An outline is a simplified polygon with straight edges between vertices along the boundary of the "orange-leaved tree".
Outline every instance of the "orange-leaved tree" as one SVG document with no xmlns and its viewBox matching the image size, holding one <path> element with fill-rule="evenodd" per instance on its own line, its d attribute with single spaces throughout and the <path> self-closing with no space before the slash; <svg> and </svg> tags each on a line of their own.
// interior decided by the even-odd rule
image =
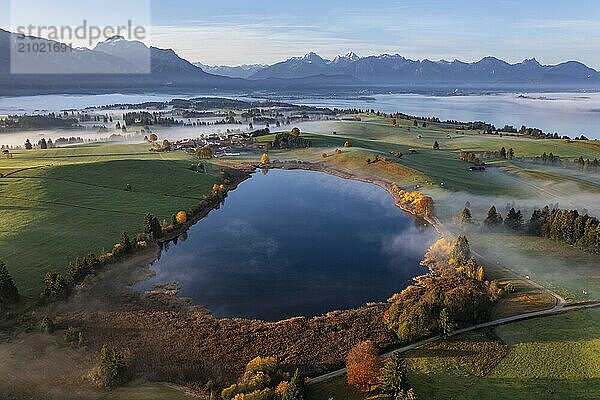
<svg viewBox="0 0 600 400">
<path fill-rule="evenodd" d="M 379 353 L 374 344 L 370 341 L 364 341 L 353 348 L 348 354 L 346 362 L 347 364 L 347 378 L 348 384 L 353 386 L 362 391 L 369 391 L 377 384 L 381 367 L 381 363 L 379 359 Z"/>
</svg>

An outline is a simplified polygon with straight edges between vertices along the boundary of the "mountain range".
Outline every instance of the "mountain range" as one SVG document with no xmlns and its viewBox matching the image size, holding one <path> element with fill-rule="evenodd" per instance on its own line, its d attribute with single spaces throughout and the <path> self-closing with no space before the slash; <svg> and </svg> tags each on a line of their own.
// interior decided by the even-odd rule
<svg viewBox="0 0 600 400">
<path fill-rule="evenodd" d="M 271 65 L 209 66 L 202 63 L 192 63 L 179 56 L 171 49 L 162 49 L 116 36 L 97 44 L 94 49 L 76 48 L 66 52 L 33 53 L 23 60 L 17 52 L 17 34 L 0 29 L 0 94 L 12 94 L 60 92 L 140 91 L 147 90 L 167 91 L 187 89 L 222 90 L 281 90 L 286 89 L 307 90 L 343 88 L 404 87 L 450 87 L 457 88 L 478 86 L 482 88 L 509 85 L 520 87 L 540 85 L 587 86 L 600 86 L 600 73 L 574 60 L 556 65 L 543 65 L 533 58 L 514 64 L 492 57 L 486 57 L 477 62 L 412 60 L 397 54 L 361 57 L 352 52 L 329 61 L 312 52 Z M 44 39 L 32 38 L 36 43 L 55 45 L 59 42 Z M 11 74 L 11 58 L 17 67 L 18 74 Z"/>
<path fill-rule="evenodd" d="M 354 53 L 349 53 L 344 56 L 338 56 L 331 60 L 327 60 L 312 52 L 302 57 L 295 57 L 260 70 L 249 77 L 253 79 L 280 78 L 300 78 L 317 75 L 340 75 L 351 76 L 366 83 L 375 84 L 406 84 L 410 83 L 435 84 L 513 84 L 517 83 L 530 84 L 559 84 L 593 82 L 600 82 L 600 73 L 578 62 L 571 61 L 555 65 L 542 65 L 535 59 L 528 59 L 516 64 L 510 64 L 505 61 L 492 57 L 486 57 L 477 62 L 467 63 L 458 60 L 450 61 L 411 60 L 397 54 L 392 55 L 386 54 L 378 56 L 359 57 Z"/>
<path fill-rule="evenodd" d="M 249 78 L 258 72 L 270 66 L 266 64 L 245 64 L 237 66 L 215 65 L 210 65 L 204 64 L 200 62 L 195 62 L 194 65 L 200 68 L 204 71 L 211 74 L 231 77 L 236 78 Z"/>
</svg>

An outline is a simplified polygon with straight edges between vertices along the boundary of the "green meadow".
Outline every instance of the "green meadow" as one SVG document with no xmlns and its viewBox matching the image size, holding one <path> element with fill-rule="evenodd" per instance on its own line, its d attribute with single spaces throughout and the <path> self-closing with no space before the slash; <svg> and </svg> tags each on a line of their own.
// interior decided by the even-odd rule
<svg viewBox="0 0 600 400">
<path fill-rule="evenodd" d="M 58 149 L 15 152 L 13 159 L 0 159 L 3 171 L 13 171 L 0 180 L 0 256 L 7 264 L 16 284 L 24 295 L 35 296 L 41 289 L 45 273 L 64 271 L 68 263 L 76 257 L 111 249 L 123 230 L 133 237 L 141 231 L 144 215 L 149 212 L 163 219 L 170 219 L 172 214 L 198 203 L 200 197 L 209 192 L 218 175 L 196 173 L 186 168 L 193 162 L 193 158 L 183 153 L 149 153 L 147 145 L 85 145 Z M 126 185 L 131 185 L 132 191 L 125 191 Z"/>
<path fill-rule="evenodd" d="M 493 330 L 476 332 L 461 335 L 408 352 L 404 355 L 409 369 L 408 379 L 419 399 L 438 400 L 466 399 L 471 400 L 502 399 L 523 399 L 531 400 L 555 398 L 560 399 L 596 399 L 600 389 L 600 310 L 596 309 L 524 321 L 498 327 Z M 309 386 L 308 400 L 360 400 L 379 397 L 373 393 L 369 394 L 358 392 L 345 383 L 346 376 L 342 376 L 333 380 Z"/>
</svg>

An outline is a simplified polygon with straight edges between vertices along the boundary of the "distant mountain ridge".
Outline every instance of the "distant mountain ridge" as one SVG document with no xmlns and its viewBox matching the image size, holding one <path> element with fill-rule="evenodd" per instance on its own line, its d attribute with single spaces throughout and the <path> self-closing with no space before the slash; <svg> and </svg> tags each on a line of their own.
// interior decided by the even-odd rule
<svg viewBox="0 0 600 400">
<path fill-rule="evenodd" d="M 254 74 L 265 68 L 269 67 L 269 65 L 263 64 L 245 64 L 236 66 L 216 65 L 210 65 L 204 64 L 200 62 L 195 62 L 194 65 L 202 69 L 203 71 L 211 74 L 225 76 L 235 78 L 248 78 Z"/>
<path fill-rule="evenodd" d="M 316 75 L 349 75 L 366 83 L 377 84 L 400 84 L 469 83 L 479 83 L 500 84 L 505 83 L 544 84 L 552 84 L 592 82 L 600 81 L 600 74 L 595 70 L 579 62 L 570 61 L 556 65 L 542 65 L 534 58 L 513 65 L 494 57 L 486 57 L 477 62 L 467 63 L 458 60 L 450 61 L 410 60 L 398 54 L 361 57 L 352 52 L 331 60 L 324 59 L 315 53 L 311 52 L 302 57 L 294 57 L 258 71 L 249 78 L 254 79 L 279 78 L 289 79 L 300 78 Z"/>
<path fill-rule="evenodd" d="M 289 90 L 297 92 L 331 91 L 379 88 L 400 88 L 410 91 L 432 88 L 448 88 L 444 91 L 475 87 L 481 89 L 507 87 L 516 89 L 539 86 L 600 87 L 600 74 L 582 63 L 571 61 L 555 65 L 542 65 L 533 58 L 512 65 L 495 57 L 486 57 L 476 63 L 466 63 L 458 60 L 450 61 L 411 60 L 397 54 L 361 57 L 351 52 L 328 61 L 313 52 L 268 66 L 258 64 L 233 67 L 221 66 L 212 67 L 201 63 L 192 63 L 179 56 L 171 49 L 162 49 L 116 36 L 97 44 L 94 49 L 76 48 L 66 52 L 32 54 L 18 65 L 18 74 L 11 73 L 11 60 L 15 53 L 16 34 L 0 29 L 0 94 L 8 95 L 48 93 L 88 93 L 161 91 L 201 89 L 205 91 L 239 91 Z M 36 41 L 54 45 L 59 42 L 36 38 Z"/>
</svg>

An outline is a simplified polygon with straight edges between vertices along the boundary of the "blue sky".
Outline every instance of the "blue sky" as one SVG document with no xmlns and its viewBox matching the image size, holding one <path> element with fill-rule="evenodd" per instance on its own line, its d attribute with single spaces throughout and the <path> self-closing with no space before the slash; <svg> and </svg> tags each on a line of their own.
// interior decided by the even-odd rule
<svg viewBox="0 0 600 400">
<path fill-rule="evenodd" d="M 327 0 L 280 1 L 268 0 L 173 1 L 149 0 L 151 4 L 152 37 L 148 39 L 153 45 L 172 48 L 188 60 L 214 64 L 271 63 L 312 51 L 328 58 L 351 51 L 363 56 L 384 53 L 398 53 L 414 59 L 460 59 L 466 61 L 475 61 L 487 55 L 493 55 L 511 62 L 516 62 L 535 56 L 540 62 L 549 64 L 574 59 L 579 60 L 600 70 L 600 1 L 519 0 L 480 1 L 460 0 L 451 1 L 431 0 L 410 1 L 356 0 L 337 1 Z M 81 7 L 82 0 L 73 2 L 74 12 L 84 16 L 88 7 Z M 9 22 L 5 13 L 0 21 L 5 27 Z M 15 0 L 20 3 L 33 4 L 37 1 Z M 97 3 L 110 10 L 106 0 Z M 36 16 L 36 7 L 31 7 L 31 17 Z M 0 4 L 8 6 L 10 0 L 0 0 Z M 38 11 L 39 17 L 44 17 L 46 12 Z M 67 8 L 63 0 L 61 10 Z"/>
</svg>

